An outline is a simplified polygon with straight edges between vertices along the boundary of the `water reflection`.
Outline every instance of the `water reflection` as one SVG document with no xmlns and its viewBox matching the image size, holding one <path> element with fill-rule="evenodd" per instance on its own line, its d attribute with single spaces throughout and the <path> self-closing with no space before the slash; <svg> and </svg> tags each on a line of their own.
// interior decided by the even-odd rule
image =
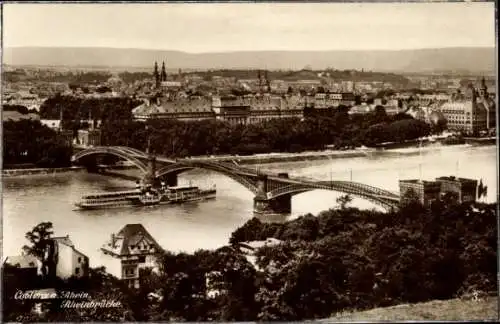
<svg viewBox="0 0 500 324">
<path fill-rule="evenodd" d="M 55 235 L 69 235 L 80 250 L 90 257 L 91 266 L 101 264 L 99 247 L 108 239 L 110 234 L 119 231 L 126 223 L 141 223 L 166 250 L 192 252 L 201 248 L 211 249 L 227 244 L 231 233 L 253 216 L 253 194 L 240 184 L 220 174 L 201 170 L 193 170 L 180 175 L 179 185 L 192 183 L 204 187 L 217 184 L 217 196 L 215 200 L 178 205 L 165 205 L 152 208 L 133 208 L 85 211 L 75 211 L 73 203 L 79 200 L 82 195 L 107 190 L 121 190 L 136 186 L 133 182 L 82 172 L 3 179 L 3 255 L 15 255 L 20 253 L 20 248 L 25 242 L 25 233 L 42 221 L 51 221 L 54 225 Z M 416 155 L 415 152 L 398 151 L 387 154 L 375 154 L 369 157 L 318 160 L 307 162 L 292 162 L 257 165 L 262 171 L 287 172 L 292 176 L 305 176 L 320 180 L 332 178 L 336 180 L 352 180 L 398 192 L 398 179 L 419 178 L 419 165 L 422 165 L 422 175 L 426 180 L 445 175 L 456 175 L 482 180 L 488 187 L 488 201 L 496 201 L 496 147 L 446 147 Z M 336 206 L 336 199 L 342 194 L 324 190 L 313 190 L 292 197 L 292 214 L 287 216 L 259 217 L 264 221 L 282 222 L 309 213 L 315 214 Z M 358 207 L 379 209 L 379 207 L 361 199 L 354 198 L 351 204 Z M 460 166 L 456 171 L 457 160 Z M 133 169 L 125 172 L 138 172 Z"/>
</svg>

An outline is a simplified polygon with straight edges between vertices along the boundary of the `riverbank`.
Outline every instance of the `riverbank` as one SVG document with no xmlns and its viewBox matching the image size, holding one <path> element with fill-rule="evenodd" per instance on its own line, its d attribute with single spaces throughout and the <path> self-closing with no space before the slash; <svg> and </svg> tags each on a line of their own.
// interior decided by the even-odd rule
<svg viewBox="0 0 500 324">
<path fill-rule="evenodd" d="M 487 137 L 483 138 L 464 138 L 465 143 L 475 145 L 496 145 L 496 137 Z"/>
<path fill-rule="evenodd" d="M 415 152 L 437 149 L 442 147 L 468 145 L 461 142 L 447 144 L 439 143 L 430 143 L 421 147 L 413 145 L 404 145 L 388 148 L 363 148 L 352 150 L 341 151 L 337 150 L 330 150 L 295 153 L 277 153 L 261 154 L 249 156 L 235 156 L 191 157 L 192 160 L 210 160 L 222 162 L 236 162 L 242 165 L 247 165 L 262 164 L 284 162 L 296 162 L 320 160 L 350 158 L 357 158 L 378 155 L 382 156 L 396 154 L 400 155 L 407 151 L 410 155 Z M 493 144 L 484 144 L 485 146 Z"/>
<path fill-rule="evenodd" d="M 85 168 L 78 166 L 71 166 L 73 167 L 53 168 L 38 168 L 16 169 L 2 169 L 2 176 L 5 177 L 30 176 L 33 175 L 47 175 L 61 173 L 81 171 Z"/>
<path fill-rule="evenodd" d="M 208 160 L 222 162 L 236 162 L 242 165 L 249 165 L 273 163 L 310 161 L 330 159 L 359 158 L 368 156 L 381 155 L 402 154 L 406 153 L 411 155 L 417 148 L 413 145 L 406 145 L 387 148 L 363 148 L 343 151 L 339 150 L 331 150 L 315 151 L 296 153 L 274 153 L 260 154 L 245 156 L 231 156 L 227 155 L 221 156 L 204 156 L 190 157 L 189 160 Z M 6 169 L 2 170 L 3 177 L 10 177 L 36 175 L 43 175 L 84 170 L 84 167 L 76 166 L 64 168 L 43 168 L 21 169 Z M 496 140 L 489 139 L 474 139 L 477 141 L 470 141 L 466 144 L 460 143 L 433 143 L 425 145 L 417 150 L 427 151 L 446 146 L 475 145 L 486 146 L 496 145 Z M 132 169 L 136 166 L 124 164 L 110 167 L 108 166 L 101 166 L 109 170 L 117 170 Z"/>
<path fill-rule="evenodd" d="M 11 169 L 2 169 L 2 177 L 18 177 L 23 176 L 44 175 L 59 174 L 61 173 L 76 172 L 85 170 L 85 167 L 79 166 L 70 166 L 72 167 L 52 168 L 33 168 Z M 121 170 L 132 169 L 136 166 L 121 165 L 109 167 L 110 166 L 100 166 L 106 170 Z M 111 175 L 116 175 L 115 173 L 107 172 Z M 122 177 L 127 177 L 120 174 L 117 175 Z"/>
<path fill-rule="evenodd" d="M 275 153 L 261 154 L 246 156 L 224 156 L 216 157 L 218 156 L 206 157 L 192 157 L 191 160 L 209 160 L 221 162 L 231 162 L 235 161 L 243 165 L 263 164 L 267 163 L 286 162 L 308 161 L 326 159 L 352 158 L 363 157 L 374 151 L 369 149 L 365 150 L 352 150 L 346 151 L 330 150 L 294 153 Z"/>
</svg>

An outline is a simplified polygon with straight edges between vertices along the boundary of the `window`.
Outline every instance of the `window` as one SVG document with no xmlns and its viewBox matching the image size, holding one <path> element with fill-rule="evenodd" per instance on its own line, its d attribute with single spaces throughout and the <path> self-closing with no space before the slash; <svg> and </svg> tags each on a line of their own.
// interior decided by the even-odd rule
<svg viewBox="0 0 500 324">
<path fill-rule="evenodd" d="M 75 274 L 77 274 L 78 275 L 80 271 L 80 268 L 76 267 L 78 268 L 75 268 Z"/>
<path fill-rule="evenodd" d="M 78 258 L 78 263 L 81 263 L 82 260 L 81 259 L 83 258 L 79 257 Z"/>
</svg>

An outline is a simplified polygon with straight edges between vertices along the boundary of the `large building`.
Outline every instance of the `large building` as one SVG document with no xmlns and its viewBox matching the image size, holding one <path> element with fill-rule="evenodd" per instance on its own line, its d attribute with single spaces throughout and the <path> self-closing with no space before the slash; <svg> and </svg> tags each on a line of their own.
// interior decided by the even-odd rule
<svg viewBox="0 0 500 324">
<path fill-rule="evenodd" d="M 233 124 L 248 124 L 271 119 L 292 117 L 303 118 L 303 106 L 299 96 L 274 96 L 266 93 L 261 95 L 233 96 L 214 96 L 210 99 L 202 97 L 188 98 L 173 100 L 158 96 L 151 100 L 147 100 L 142 104 L 131 111 L 136 120 L 143 120 L 169 118 L 181 120 L 200 120 L 211 119 L 223 121 Z"/>
<path fill-rule="evenodd" d="M 434 181 L 416 180 L 400 180 L 399 182 L 401 202 L 403 205 L 415 199 L 419 201 L 423 206 L 429 206 L 431 203 L 440 199 L 441 189 L 441 184 Z"/>
<path fill-rule="evenodd" d="M 258 96 L 248 95 L 250 96 L 234 97 L 230 96 L 226 97 L 212 97 L 212 107 L 215 114 L 215 118 L 219 120 L 226 121 L 232 124 L 250 124 L 273 119 L 294 117 L 299 118 L 303 118 L 303 110 L 297 97 L 293 96 L 273 96 L 267 93 Z"/>
<path fill-rule="evenodd" d="M 436 182 L 439 182 L 441 185 L 441 194 L 451 193 L 456 201 L 460 203 L 465 202 L 475 202 L 477 195 L 478 181 L 470 179 L 463 178 L 459 178 L 452 176 L 446 177 L 442 177 L 436 178 Z"/>
<path fill-rule="evenodd" d="M 157 268 L 156 262 L 159 255 L 163 250 L 157 242 L 141 224 L 127 224 L 116 234 L 112 234 L 110 240 L 102 246 L 101 250 L 107 259 L 105 265 L 108 272 L 120 279 L 126 281 L 129 287 L 133 287 L 138 288 L 140 284 L 139 281 L 140 269 L 145 268 Z"/>
<path fill-rule="evenodd" d="M 425 206 L 429 206 L 433 201 L 441 200 L 447 196 L 451 197 L 456 203 L 471 202 L 476 201 L 478 190 L 478 181 L 476 180 L 463 178 L 457 178 L 453 176 L 436 178 L 436 181 L 416 180 L 399 180 L 401 203 L 405 204 L 415 199 Z"/>
<path fill-rule="evenodd" d="M 146 99 L 145 102 L 132 110 L 132 114 L 136 120 L 144 121 L 151 119 L 161 119 L 168 118 L 184 120 L 193 120 L 214 119 L 215 115 L 212 109 L 211 101 L 202 97 L 194 97 L 172 101 L 160 96 L 157 96 L 152 99 Z"/>
<path fill-rule="evenodd" d="M 306 96 L 308 104 L 317 109 L 335 108 L 341 105 L 349 106 L 353 106 L 355 103 L 355 97 L 354 93 L 350 92 L 340 92 L 338 93 L 318 93 L 313 96 L 307 97 Z"/>
<path fill-rule="evenodd" d="M 477 134 L 483 131 L 488 131 L 494 129 L 496 124 L 496 109 L 494 100 L 489 96 L 484 78 L 483 79 L 479 91 L 470 84 L 464 94 L 459 91 L 453 95 L 449 101 L 441 105 L 440 109 L 447 122 L 447 128 L 450 130 L 463 132 L 467 134 Z"/>
</svg>

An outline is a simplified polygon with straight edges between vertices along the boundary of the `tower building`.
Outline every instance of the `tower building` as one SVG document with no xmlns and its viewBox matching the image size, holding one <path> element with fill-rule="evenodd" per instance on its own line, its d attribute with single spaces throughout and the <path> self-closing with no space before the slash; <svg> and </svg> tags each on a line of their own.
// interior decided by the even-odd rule
<svg viewBox="0 0 500 324">
<path fill-rule="evenodd" d="M 160 77 L 158 69 L 158 65 L 157 62 L 155 62 L 154 66 L 154 70 L 155 86 L 157 88 L 159 88 L 160 84 Z"/>
<path fill-rule="evenodd" d="M 162 65 L 161 78 L 161 82 L 167 81 L 167 75 L 165 66 L 165 62 L 163 62 Z"/>
</svg>

